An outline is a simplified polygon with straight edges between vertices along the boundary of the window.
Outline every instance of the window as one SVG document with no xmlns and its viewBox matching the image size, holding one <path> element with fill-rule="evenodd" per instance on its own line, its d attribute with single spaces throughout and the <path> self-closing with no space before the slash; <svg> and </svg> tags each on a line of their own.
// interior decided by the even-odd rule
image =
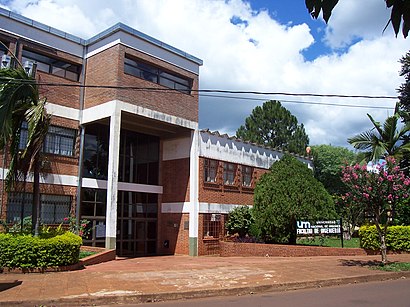
<svg viewBox="0 0 410 307">
<path fill-rule="evenodd" d="M 2 56 L 6 54 L 7 54 L 7 50 L 3 44 L 7 46 L 8 46 L 8 44 L 2 41 L 2 44 L 0 44 L 0 60 Z"/>
<path fill-rule="evenodd" d="M 108 177 L 108 161 L 109 139 L 109 126 L 101 124 L 90 124 L 85 127 L 84 149 L 83 172 L 83 176 L 89 178 L 101 179 L 106 180 Z"/>
<path fill-rule="evenodd" d="M 159 137 L 148 135 L 126 130 L 122 130 L 120 138 L 120 150 L 119 173 L 119 180 L 123 182 L 137 183 L 142 184 L 157 185 L 159 181 Z"/>
<path fill-rule="evenodd" d="M 46 153 L 50 153 L 65 156 L 74 156 L 74 148 L 76 136 L 76 131 L 73 129 L 63 128 L 65 127 L 50 126 L 45 140 L 44 147 L 43 151 Z"/>
<path fill-rule="evenodd" d="M 76 136 L 76 130 L 62 127 L 54 126 L 50 126 L 44 142 L 43 147 L 43 152 L 48 153 L 65 156 L 73 156 Z M 19 148 L 22 149 L 26 147 L 28 139 L 28 127 L 27 122 L 23 122 L 21 129 L 20 138 Z"/>
<path fill-rule="evenodd" d="M 223 229 L 222 224 L 221 214 L 209 214 L 209 213 L 203 215 L 204 219 L 203 220 L 203 237 L 218 238 L 220 238 L 222 231 L 221 230 Z"/>
<path fill-rule="evenodd" d="M 242 166 L 242 185 L 245 187 L 251 187 L 252 182 L 252 178 L 253 168 L 248 166 Z"/>
<path fill-rule="evenodd" d="M 224 170 L 223 174 L 224 182 L 225 185 L 234 185 L 236 168 L 236 165 L 231 163 L 224 162 Z"/>
<path fill-rule="evenodd" d="M 190 84 L 192 83 L 190 79 L 176 74 L 161 70 L 161 69 L 152 65 L 132 59 L 126 55 L 124 62 L 124 72 L 151 82 L 153 82 L 178 91 L 189 94 L 191 90 L 192 85 Z"/>
<path fill-rule="evenodd" d="M 64 222 L 64 218 L 69 216 L 72 200 L 72 196 L 60 195 L 40 194 L 40 214 L 41 222 L 47 224 L 58 224 Z M 19 222 L 22 218 L 31 216 L 32 212 L 32 203 L 33 193 L 9 193 L 8 197 L 7 216 L 7 222 L 12 223 Z"/>
<path fill-rule="evenodd" d="M 42 194 L 40 197 L 41 206 L 41 210 L 40 214 L 42 223 L 51 224 L 55 224 L 64 222 L 64 218 L 69 216 L 72 199 L 71 196 L 61 195 L 52 195 Z"/>
<path fill-rule="evenodd" d="M 105 247 L 105 231 L 106 209 L 106 203 L 107 191 L 102 189 L 98 189 L 82 188 L 80 213 L 81 219 L 86 219 L 90 221 L 87 227 L 89 231 L 87 237 L 83 238 L 84 245 L 89 245 L 101 247 Z"/>
<path fill-rule="evenodd" d="M 81 65 L 68 63 L 62 60 L 54 59 L 50 57 L 31 51 L 23 50 L 22 55 L 22 63 L 24 64 L 25 61 L 31 61 L 37 63 L 37 70 L 41 71 L 62 77 L 74 81 L 78 81 L 81 69 Z"/>
<path fill-rule="evenodd" d="M 218 162 L 216 160 L 206 159 L 205 158 L 204 171 L 204 178 L 205 182 L 207 182 L 216 183 L 217 173 Z"/>
</svg>

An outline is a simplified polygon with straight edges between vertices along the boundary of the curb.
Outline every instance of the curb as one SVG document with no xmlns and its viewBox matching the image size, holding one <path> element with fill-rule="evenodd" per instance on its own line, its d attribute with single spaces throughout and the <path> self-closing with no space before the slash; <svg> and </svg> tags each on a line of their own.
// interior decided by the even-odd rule
<svg viewBox="0 0 410 307">
<path fill-rule="evenodd" d="M 360 283 L 393 280 L 410 278 L 410 270 L 403 272 L 390 272 L 371 275 L 363 275 L 352 277 L 330 279 L 316 280 L 304 282 L 279 283 L 275 284 L 224 289 L 211 289 L 190 291 L 138 294 L 99 295 L 101 296 L 86 294 L 79 295 L 72 297 L 64 297 L 56 299 L 23 301 L 19 300 L 14 301 L 0 302 L 0 306 L 9 306 L 13 305 L 24 306 L 40 306 L 44 305 L 61 306 L 89 306 L 115 304 L 135 304 L 155 302 L 201 298 L 228 296 L 236 296 L 249 295 L 266 292 L 282 292 L 295 290 L 308 289 Z"/>
</svg>

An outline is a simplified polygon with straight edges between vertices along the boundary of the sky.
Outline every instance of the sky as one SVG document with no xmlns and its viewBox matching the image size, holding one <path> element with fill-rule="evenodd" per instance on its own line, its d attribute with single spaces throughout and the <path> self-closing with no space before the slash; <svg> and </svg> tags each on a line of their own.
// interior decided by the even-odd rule
<svg viewBox="0 0 410 307">
<path fill-rule="evenodd" d="M 398 96 L 397 89 L 404 82 L 404 78 L 399 76 L 400 66 L 399 59 L 410 50 L 410 38 L 404 39 L 400 33 L 396 38 L 390 26 L 383 32 L 390 15 L 384 0 L 340 0 L 326 26 L 322 19 L 313 20 L 308 13 L 303 0 L 232 0 L 228 1 L 214 0 L 43 0 L 32 1 L 11 0 L 0 0 L 1 7 L 77 36 L 87 39 L 115 24 L 121 22 L 155 38 L 202 59 L 204 63 L 200 70 L 200 89 L 211 89 L 295 94 L 299 93 L 378 96 Z M 370 114 L 377 120 L 383 122 L 392 112 L 397 99 L 378 99 L 236 94 L 226 98 L 201 95 L 199 105 L 199 128 L 233 135 L 251 113 L 253 108 L 270 99 L 278 100 L 303 124 L 310 139 L 310 145 L 326 144 L 349 147 L 346 139 L 371 128 L 371 124 L 366 114 Z"/>
</svg>

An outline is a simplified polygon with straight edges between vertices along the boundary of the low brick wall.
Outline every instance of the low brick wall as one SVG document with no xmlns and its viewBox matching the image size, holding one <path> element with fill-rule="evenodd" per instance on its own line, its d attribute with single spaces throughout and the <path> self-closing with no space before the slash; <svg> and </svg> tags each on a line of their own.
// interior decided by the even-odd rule
<svg viewBox="0 0 410 307">
<path fill-rule="evenodd" d="M 93 247 L 85 246 L 81 246 L 81 250 L 84 251 L 97 252 L 97 254 L 91 255 L 86 257 L 82 259 L 80 259 L 80 264 L 84 266 L 96 264 L 113 260 L 115 260 L 116 256 L 116 250 L 112 249 L 113 250 L 108 250 L 104 248 Z"/>
<path fill-rule="evenodd" d="M 243 256 L 259 256 L 263 257 L 267 256 L 274 257 L 296 257 L 319 256 L 358 256 L 367 255 L 366 251 L 360 248 L 337 248 L 313 246 L 291 245 L 270 244 L 248 243 L 240 243 L 226 242 L 220 241 L 220 256 L 224 257 Z"/>
</svg>

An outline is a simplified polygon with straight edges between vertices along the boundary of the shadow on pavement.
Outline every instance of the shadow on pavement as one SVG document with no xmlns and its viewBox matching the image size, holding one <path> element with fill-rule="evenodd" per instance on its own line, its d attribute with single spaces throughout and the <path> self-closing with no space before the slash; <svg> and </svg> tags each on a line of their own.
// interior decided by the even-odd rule
<svg viewBox="0 0 410 307">
<path fill-rule="evenodd" d="M 344 259 L 340 260 L 340 261 L 343 266 L 351 266 L 370 267 L 374 267 L 382 265 L 382 262 L 380 261 L 373 260 L 369 261 L 357 260 L 342 260 Z"/>
<path fill-rule="evenodd" d="M 0 281 L 0 292 L 3 291 L 7 290 L 14 287 L 18 286 L 22 284 L 22 281 L 16 280 L 12 281 Z"/>
</svg>

